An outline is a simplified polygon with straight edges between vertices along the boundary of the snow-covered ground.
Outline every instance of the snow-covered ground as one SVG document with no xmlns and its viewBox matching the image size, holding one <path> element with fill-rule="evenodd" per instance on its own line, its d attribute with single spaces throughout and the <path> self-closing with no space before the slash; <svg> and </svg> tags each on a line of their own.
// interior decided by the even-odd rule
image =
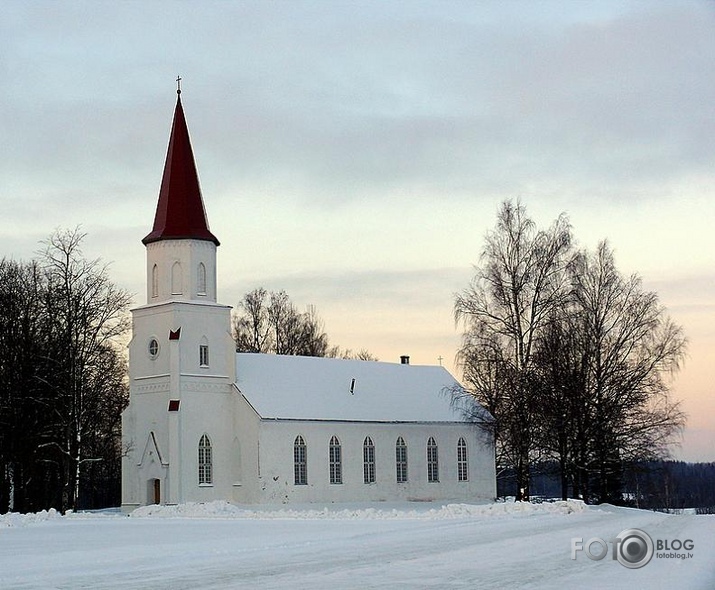
<svg viewBox="0 0 715 590">
<path fill-rule="evenodd" d="M 577 501 L 539 504 L 505 503 L 478 505 L 385 504 L 318 507 L 238 507 L 223 503 L 141 508 L 128 517 L 115 512 L 61 515 L 52 511 L 31 515 L 0 515 L 0 587 L 4 589 L 112 589 L 129 588 L 166 589 L 229 588 L 292 589 L 378 588 L 401 589 L 498 588 L 517 589 L 536 588 L 715 589 L 715 516 L 671 515 L 607 506 L 587 507 Z M 572 538 L 611 540 L 625 529 L 641 529 L 655 541 L 693 541 L 690 551 L 658 552 L 646 566 L 630 570 L 608 556 L 601 560 L 590 560 L 580 550 L 572 560 Z M 692 556 L 688 559 L 663 557 L 662 553 Z"/>
</svg>

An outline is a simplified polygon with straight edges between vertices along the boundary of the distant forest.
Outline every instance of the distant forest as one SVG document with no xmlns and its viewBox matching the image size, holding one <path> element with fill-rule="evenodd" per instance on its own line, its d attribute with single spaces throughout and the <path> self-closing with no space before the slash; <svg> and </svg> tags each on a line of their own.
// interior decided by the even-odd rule
<svg viewBox="0 0 715 590">
<path fill-rule="evenodd" d="M 715 463 L 689 463 L 678 461 L 646 461 L 624 466 L 621 476 L 623 488 L 621 505 L 653 510 L 674 510 L 694 507 L 699 514 L 715 514 Z M 561 498 L 561 482 L 558 463 L 554 462 L 542 462 L 533 466 L 531 474 L 532 500 Z M 513 470 L 504 470 L 497 478 L 498 497 L 515 496 L 516 488 L 516 478 Z"/>
</svg>

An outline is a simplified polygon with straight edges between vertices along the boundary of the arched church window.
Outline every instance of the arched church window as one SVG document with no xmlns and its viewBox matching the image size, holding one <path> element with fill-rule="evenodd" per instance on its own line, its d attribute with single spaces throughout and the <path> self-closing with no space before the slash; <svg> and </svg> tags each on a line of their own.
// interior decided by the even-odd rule
<svg viewBox="0 0 715 590">
<path fill-rule="evenodd" d="M 151 278 L 152 292 L 152 297 L 158 297 L 159 285 L 158 268 L 155 263 L 152 268 Z"/>
<path fill-rule="evenodd" d="M 210 439 L 205 433 L 200 440 L 198 448 L 198 481 L 199 485 L 205 485 L 212 484 L 212 449 Z"/>
<path fill-rule="evenodd" d="M 439 482 L 438 450 L 438 447 L 434 438 L 430 437 L 427 443 L 427 468 L 428 482 L 433 483 Z"/>
<path fill-rule="evenodd" d="M 294 481 L 295 485 L 307 485 L 307 447 L 303 437 L 299 435 L 296 438 L 294 442 Z"/>
<path fill-rule="evenodd" d="M 199 263 L 197 271 L 197 295 L 206 295 L 206 268 L 203 263 Z"/>
<path fill-rule="evenodd" d="M 171 279 L 172 293 L 174 295 L 178 294 L 182 294 L 182 271 L 180 262 L 175 262 L 172 267 Z"/>
<path fill-rule="evenodd" d="M 396 481 L 399 483 L 407 482 L 408 478 L 407 463 L 407 445 L 402 437 L 398 437 L 395 448 L 396 452 Z"/>
<path fill-rule="evenodd" d="M 336 436 L 331 437 L 329 447 L 329 461 L 330 483 L 333 484 L 342 484 L 342 461 L 341 446 L 340 442 Z"/>
<path fill-rule="evenodd" d="M 365 437 L 363 446 L 364 478 L 364 483 L 367 484 L 375 483 L 375 448 L 374 443 L 371 437 Z"/>
<path fill-rule="evenodd" d="M 467 444 L 464 438 L 459 438 L 457 445 L 457 457 L 458 477 L 458 481 L 463 482 L 468 481 L 468 463 Z"/>
</svg>

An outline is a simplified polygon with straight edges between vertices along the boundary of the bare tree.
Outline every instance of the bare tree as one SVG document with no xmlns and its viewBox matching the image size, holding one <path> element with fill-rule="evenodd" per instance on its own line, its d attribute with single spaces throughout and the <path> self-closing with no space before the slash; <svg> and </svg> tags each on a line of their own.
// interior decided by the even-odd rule
<svg viewBox="0 0 715 590">
<path fill-rule="evenodd" d="M 301 326 L 302 336 L 300 340 L 300 346 L 296 353 L 303 356 L 326 357 L 328 350 L 328 337 L 324 330 L 324 322 L 319 316 L 314 305 L 309 305 L 307 310 L 301 317 Z"/>
<path fill-rule="evenodd" d="M 115 396 L 126 402 L 125 366 L 118 358 L 117 340 L 129 330 L 128 309 L 132 296 L 126 291 L 115 286 L 109 278 L 107 267 L 98 260 L 88 260 L 83 257 L 80 244 L 86 235 L 76 230 L 57 230 L 46 240 L 41 262 L 47 286 L 45 301 L 51 347 L 47 353 L 54 367 L 54 373 L 48 383 L 57 398 L 52 406 L 53 431 L 49 440 L 40 446 L 53 451 L 59 465 L 62 478 L 61 509 L 75 508 L 79 497 L 82 465 L 100 458 L 87 455 L 88 441 L 96 432 L 97 420 L 104 419 L 105 399 Z"/>
<path fill-rule="evenodd" d="M 372 354 L 372 353 L 363 347 L 349 357 L 357 360 L 370 361 L 379 361 L 379 358 Z"/>
<path fill-rule="evenodd" d="M 572 294 L 588 349 L 584 351 L 587 423 L 590 428 L 585 437 L 588 446 L 580 449 L 581 485 L 585 486 L 589 473 L 595 473 L 594 492 L 601 501 L 619 499 L 621 471 L 625 461 L 666 458 L 668 447 L 684 424 L 684 413 L 669 397 L 671 376 L 680 368 L 685 354 L 686 341 L 681 328 L 668 317 L 656 293 L 643 290 L 641 278 L 636 275 L 625 278 L 617 271 L 612 251 L 606 242 L 601 242 L 594 254 L 580 252 L 571 265 Z"/>
<path fill-rule="evenodd" d="M 271 329 L 267 306 L 268 292 L 262 288 L 257 288 L 244 296 L 239 305 L 239 311 L 234 315 L 233 324 L 237 351 L 257 353 L 269 352 L 272 346 Z"/>
<path fill-rule="evenodd" d="M 85 261 L 80 248 L 83 236 L 78 230 L 56 232 L 46 241 L 41 260 L 24 263 L 0 261 L 0 480 L 0 509 L 28 511 L 52 507 L 64 509 L 77 507 L 78 498 L 90 464 L 102 463 L 108 472 L 119 467 L 119 416 L 127 401 L 126 364 L 123 352 L 117 342 L 129 326 L 126 311 L 131 297 L 109 281 L 106 267 L 95 261 Z M 118 491 L 118 478 L 101 482 Z"/>
<path fill-rule="evenodd" d="M 2 259 L 0 263 L 0 481 L 0 512 L 11 511 L 26 511 L 42 505 L 29 489 L 28 482 L 41 480 L 36 471 L 36 460 L 37 448 L 45 419 L 43 376 L 43 324 L 45 317 L 42 305 L 44 287 L 41 274 L 36 263 L 23 263 Z"/>
<path fill-rule="evenodd" d="M 538 439 L 537 443 L 547 457 L 553 458 L 558 461 L 562 500 L 569 498 L 569 485 L 573 485 L 581 471 L 577 467 L 580 457 L 580 450 L 587 447 L 588 434 L 591 428 L 588 410 L 587 363 L 590 347 L 580 323 L 580 315 L 570 305 L 558 310 L 538 340 L 535 357 L 539 384 L 540 412 Z"/>
<path fill-rule="evenodd" d="M 299 312 L 285 291 L 268 292 L 263 288 L 257 288 L 245 295 L 233 316 L 233 329 L 237 352 L 266 353 L 285 355 L 348 358 L 357 358 L 363 360 L 378 360 L 364 348 L 357 352 L 330 345 L 323 321 L 317 313 L 315 306 L 309 305 L 304 313 Z"/>
<path fill-rule="evenodd" d="M 348 360 L 378 361 L 379 359 L 368 350 L 363 348 L 358 350 L 357 352 L 350 349 L 344 349 L 337 345 L 327 348 L 325 356 L 332 358 L 338 358 Z"/>
<path fill-rule="evenodd" d="M 327 356 L 329 352 L 328 336 L 324 331 L 324 325 L 314 306 L 308 306 L 306 312 L 299 312 L 285 291 L 270 292 L 261 287 L 246 294 L 240 303 L 233 319 L 234 336 L 238 352 L 270 353 L 286 355 L 313 356 Z"/>
<path fill-rule="evenodd" d="M 535 394 L 533 356 L 536 339 L 545 326 L 552 311 L 562 305 L 564 300 L 564 267 L 571 245 L 571 228 L 566 216 L 561 215 L 548 230 L 539 230 L 522 204 L 506 201 L 499 208 L 496 229 L 487 235 L 475 276 L 469 287 L 455 297 L 455 321 L 465 324 L 465 337 L 459 356 L 468 388 L 473 387 L 475 396 L 488 407 L 493 403 L 497 443 L 500 447 L 500 454 L 507 459 L 516 472 L 518 499 L 529 499 L 529 465 L 536 447 L 534 440 L 535 418 L 538 401 Z M 481 353 L 484 346 L 499 352 L 491 358 L 499 364 L 498 375 L 500 390 L 487 396 L 485 390 L 490 378 L 481 379 L 491 373 L 483 367 Z"/>
<path fill-rule="evenodd" d="M 273 337 L 275 353 L 281 355 L 296 355 L 302 351 L 306 334 L 303 315 L 298 312 L 285 291 L 271 292 L 269 296 L 268 315 Z"/>
<path fill-rule="evenodd" d="M 603 241 L 593 253 L 584 251 L 577 253 L 568 266 L 570 287 L 568 300 L 563 307 L 557 309 L 537 342 L 535 360 L 542 403 L 538 444 L 547 455 L 557 460 L 561 474 L 562 497 L 566 497 L 570 483 L 574 495 L 589 501 L 620 501 L 624 469 L 630 464 L 668 457 L 668 448 L 685 421 L 678 404 L 669 398 L 670 377 L 679 367 L 685 351 L 685 341 L 681 329 L 668 318 L 655 293 L 644 291 L 639 276 L 624 277 L 617 271 L 611 249 Z"/>
</svg>

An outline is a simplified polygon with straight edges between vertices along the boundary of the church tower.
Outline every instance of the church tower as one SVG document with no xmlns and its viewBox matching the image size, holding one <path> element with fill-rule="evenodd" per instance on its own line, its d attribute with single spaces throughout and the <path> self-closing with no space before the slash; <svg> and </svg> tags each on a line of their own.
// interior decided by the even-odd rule
<svg viewBox="0 0 715 590">
<path fill-rule="evenodd" d="M 123 443 L 122 504 L 127 509 L 151 503 L 178 503 L 190 500 L 210 500 L 227 495 L 235 478 L 230 461 L 234 427 L 232 422 L 235 373 L 235 349 L 230 328 L 230 307 L 217 303 L 216 274 L 216 252 L 220 242 L 209 229 L 179 88 L 158 202 L 152 230 L 142 241 L 146 248 L 146 304 L 132 310 L 132 338 L 129 349 L 130 403 L 123 415 Z"/>
</svg>

